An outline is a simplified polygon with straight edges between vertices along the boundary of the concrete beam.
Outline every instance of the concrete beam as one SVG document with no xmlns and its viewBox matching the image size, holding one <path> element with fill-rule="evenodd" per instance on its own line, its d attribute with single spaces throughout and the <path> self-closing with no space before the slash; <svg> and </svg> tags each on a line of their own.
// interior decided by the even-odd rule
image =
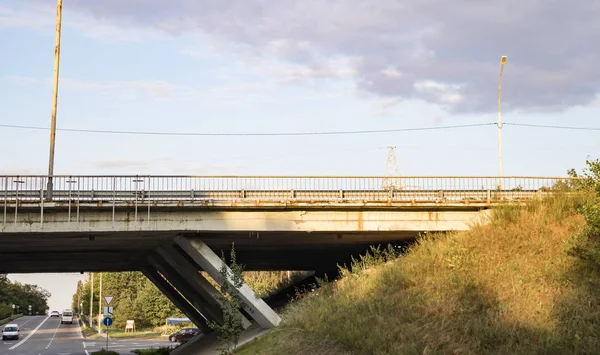
<svg viewBox="0 0 600 355">
<path fill-rule="evenodd" d="M 136 222 L 130 211 L 118 211 L 113 215 L 112 211 L 104 209 L 84 209 L 80 211 L 78 222 L 73 221 L 64 210 L 44 209 L 44 223 L 40 224 L 41 216 L 39 211 L 33 212 L 29 209 L 19 212 L 17 223 L 8 223 L 0 226 L 1 232 L 9 233 L 68 232 L 80 231 L 91 232 L 130 231 L 180 231 L 238 231 L 323 232 L 372 232 L 395 231 L 438 231 L 467 230 L 473 222 L 479 221 L 483 212 L 478 210 L 438 211 L 406 211 L 400 210 L 388 211 L 266 211 L 191 211 L 182 207 L 180 210 L 153 209 L 150 215 L 142 215 Z"/>
<path fill-rule="evenodd" d="M 214 279 L 219 283 L 220 274 L 220 270 L 224 263 L 206 244 L 199 240 L 189 241 L 183 237 L 179 236 L 175 238 L 176 244 L 196 263 Z M 278 326 L 281 321 L 279 315 L 268 306 L 261 298 L 257 297 L 253 290 L 244 283 L 238 291 L 245 306 L 245 309 L 256 322 L 263 328 L 272 328 Z M 229 274 L 231 271 L 226 265 Z"/>
<path fill-rule="evenodd" d="M 206 308 L 201 310 L 208 318 L 213 319 L 221 325 L 223 321 L 223 315 L 221 311 L 221 305 L 218 300 L 219 291 L 207 280 L 200 274 L 199 270 L 192 265 L 178 250 L 173 247 L 161 247 L 156 251 L 164 260 L 186 280 L 194 292 L 207 304 Z M 242 313 L 242 322 L 245 330 L 252 324 Z"/>
<path fill-rule="evenodd" d="M 206 319 L 202 317 L 200 313 L 181 296 L 178 291 L 174 289 L 172 285 L 167 282 L 156 270 L 149 267 L 143 267 L 141 271 L 165 296 L 189 318 L 202 332 L 207 333 L 213 331 L 208 327 Z"/>
<path fill-rule="evenodd" d="M 223 320 L 220 308 L 213 306 L 208 301 L 197 294 L 186 277 L 194 277 L 189 275 L 182 275 L 179 270 L 175 269 L 158 255 L 148 256 L 148 260 L 152 266 L 162 274 L 173 286 L 197 311 L 201 313 L 204 318 L 222 325 Z"/>
</svg>

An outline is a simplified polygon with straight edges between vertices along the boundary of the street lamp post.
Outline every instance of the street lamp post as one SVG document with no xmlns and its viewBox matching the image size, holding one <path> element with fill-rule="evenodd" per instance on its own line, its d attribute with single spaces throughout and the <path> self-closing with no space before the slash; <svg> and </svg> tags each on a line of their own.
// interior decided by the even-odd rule
<svg viewBox="0 0 600 355">
<path fill-rule="evenodd" d="M 58 85 L 59 72 L 60 50 L 61 25 L 62 13 L 62 0 L 57 0 L 56 36 L 55 39 L 54 70 L 54 76 L 52 110 L 51 122 L 50 141 L 49 164 L 47 187 L 47 200 L 52 200 L 54 165 L 55 138 L 56 132 L 56 115 L 57 107 Z"/>
<path fill-rule="evenodd" d="M 503 127 L 501 115 L 501 92 L 502 80 L 503 68 L 507 61 L 507 56 L 501 56 L 501 64 L 499 80 L 498 91 L 498 124 L 497 122 L 498 130 L 498 138 L 499 160 L 500 189 L 503 190 L 503 169 L 502 146 L 502 129 Z"/>
<path fill-rule="evenodd" d="M 102 278 L 103 274 L 104 273 L 100 272 L 99 287 L 99 292 L 98 317 L 98 334 L 101 334 L 102 332 L 101 324 L 100 322 L 102 311 Z"/>
<path fill-rule="evenodd" d="M 90 272 L 90 300 L 89 319 L 89 324 L 91 330 L 93 326 L 93 303 L 94 285 L 94 281 L 93 272 Z"/>
</svg>

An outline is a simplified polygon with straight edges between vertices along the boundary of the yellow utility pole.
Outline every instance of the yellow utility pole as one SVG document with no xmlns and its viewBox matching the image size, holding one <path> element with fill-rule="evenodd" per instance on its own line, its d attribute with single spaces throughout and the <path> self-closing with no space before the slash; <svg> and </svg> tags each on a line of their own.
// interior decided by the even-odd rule
<svg viewBox="0 0 600 355">
<path fill-rule="evenodd" d="M 499 165 L 500 185 L 500 189 L 503 190 L 503 169 L 502 146 L 502 131 L 503 125 L 502 127 L 501 108 L 501 91 L 503 68 L 507 61 L 507 56 L 501 56 L 501 66 L 499 79 L 498 92 L 498 124 L 497 122 L 498 130 L 498 137 L 499 159 Z"/>
<path fill-rule="evenodd" d="M 60 51 L 61 26 L 62 12 L 62 0 L 57 0 L 56 36 L 55 41 L 54 68 L 53 99 L 51 123 L 50 142 L 49 164 L 47 188 L 47 199 L 52 200 L 54 165 L 55 137 L 56 133 L 56 117 L 57 107 L 58 85 L 59 73 Z"/>
</svg>

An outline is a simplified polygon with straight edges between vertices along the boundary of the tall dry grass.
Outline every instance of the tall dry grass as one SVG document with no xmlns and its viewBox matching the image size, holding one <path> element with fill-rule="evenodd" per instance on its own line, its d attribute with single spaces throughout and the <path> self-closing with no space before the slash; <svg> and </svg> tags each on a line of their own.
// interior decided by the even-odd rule
<svg viewBox="0 0 600 355">
<path fill-rule="evenodd" d="M 328 283 L 288 307 L 282 326 L 271 334 L 240 349 L 239 354 L 556 354 L 600 353 L 600 277 L 598 271 L 570 253 L 574 236 L 585 228 L 585 220 L 577 211 L 590 197 L 584 194 L 569 196 L 556 196 L 519 208 L 508 207 L 495 209 L 488 224 L 473 227 L 471 231 L 427 236 L 419 239 L 404 255 L 393 261 L 372 258 L 374 266 L 361 268 L 337 281 Z"/>
</svg>

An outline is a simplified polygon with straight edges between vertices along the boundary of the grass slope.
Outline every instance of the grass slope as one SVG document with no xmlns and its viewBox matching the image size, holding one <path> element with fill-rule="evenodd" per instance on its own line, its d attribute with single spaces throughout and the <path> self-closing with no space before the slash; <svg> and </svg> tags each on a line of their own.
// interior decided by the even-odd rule
<svg viewBox="0 0 600 355">
<path fill-rule="evenodd" d="M 525 208 L 503 208 L 495 210 L 489 223 L 466 232 L 423 237 L 400 258 L 347 275 L 339 281 L 328 283 L 287 308 L 282 326 L 259 340 L 241 347 L 236 353 L 240 355 L 255 354 L 331 354 L 552 354 L 597 353 L 600 348 L 600 279 L 598 269 L 569 254 L 575 235 L 585 228 L 586 222 L 577 211 L 587 197 L 581 196 L 573 198 L 556 197 L 532 204 Z"/>
</svg>

